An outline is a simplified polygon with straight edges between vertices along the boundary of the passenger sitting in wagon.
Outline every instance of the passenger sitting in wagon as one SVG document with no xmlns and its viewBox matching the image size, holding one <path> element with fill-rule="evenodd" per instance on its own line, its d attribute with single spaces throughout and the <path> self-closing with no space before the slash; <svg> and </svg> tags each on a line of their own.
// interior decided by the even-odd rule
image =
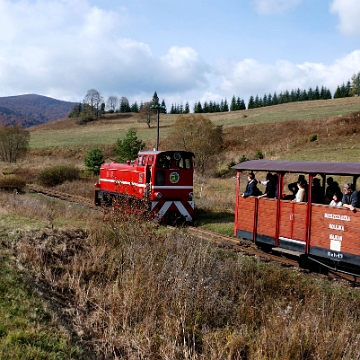
<svg viewBox="0 0 360 360">
<path fill-rule="evenodd" d="M 251 196 L 258 196 L 260 193 L 259 188 L 258 190 L 257 185 L 258 181 L 255 178 L 255 174 L 251 172 L 251 173 L 248 174 L 248 182 L 246 186 L 246 188 L 243 194 L 241 195 L 245 198 Z"/>
<path fill-rule="evenodd" d="M 323 188 L 321 187 L 320 180 L 319 178 L 314 178 L 312 184 L 311 195 L 311 199 L 312 203 L 316 203 L 320 204 L 324 203 Z"/>
<path fill-rule="evenodd" d="M 296 196 L 294 200 L 292 201 L 297 202 L 306 202 L 306 190 L 305 190 L 307 183 L 305 180 L 299 180 L 297 184 L 298 190 L 296 194 Z"/>
<path fill-rule="evenodd" d="M 300 174 L 297 181 L 288 185 L 288 189 L 291 191 L 292 195 L 290 196 L 290 200 L 295 198 L 298 191 L 298 183 L 301 181 L 303 181 L 305 191 L 307 194 L 307 183 L 303 174 Z M 288 195 L 287 197 L 284 199 L 288 199 Z"/>
<path fill-rule="evenodd" d="M 352 183 L 346 183 L 344 186 L 344 194 L 342 199 L 343 207 L 349 208 L 351 210 L 355 212 L 357 210 L 354 208 L 359 208 L 360 206 L 359 192 L 356 190 L 354 190 L 354 187 Z"/>
<path fill-rule="evenodd" d="M 327 181 L 327 185 L 328 185 L 325 192 L 325 203 L 328 204 L 332 201 L 334 194 L 336 194 L 337 192 L 338 196 L 341 192 L 341 195 L 340 199 L 342 198 L 342 194 L 338 183 L 335 181 L 334 181 L 332 177 L 328 177 L 326 183 Z"/>
<path fill-rule="evenodd" d="M 266 180 L 263 182 L 262 180 L 261 184 L 266 185 L 265 192 L 261 195 L 257 197 L 259 198 L 267 197 L 270 198 L 274 198 L 275 196 L 277 181 L 277 176 L 272 174 L 273 173 L 268 172 L 266 176 Z"/>
<path fill-rule="evenodd" d="M 331 201 L 329 205 L 331 206 L 335 206 L 339 207 L 343 206 L 343 204 L 341 200 L 343 195 L 341 192 L 342 191 L 336 191 L 333 195 L 333 200 Z"/>
</svg>

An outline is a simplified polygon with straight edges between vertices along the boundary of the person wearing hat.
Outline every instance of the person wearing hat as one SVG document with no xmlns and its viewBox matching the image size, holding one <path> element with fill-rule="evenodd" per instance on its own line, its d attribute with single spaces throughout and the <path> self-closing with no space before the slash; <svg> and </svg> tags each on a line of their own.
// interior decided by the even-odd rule
<svg viewBox="0 0 360 360">
<path fill-rule="evenodd" d="M 350 210 L 355 212 L 357 207 L 358 209 L 360 206 L 359 192 L 356 190 L 354 190 L 354 187 L 352 183 L 346 183 L 344 186 L 344 192 L 342 200 L 343 206 L 344 207 L 349 208 Z"/>
</svg>

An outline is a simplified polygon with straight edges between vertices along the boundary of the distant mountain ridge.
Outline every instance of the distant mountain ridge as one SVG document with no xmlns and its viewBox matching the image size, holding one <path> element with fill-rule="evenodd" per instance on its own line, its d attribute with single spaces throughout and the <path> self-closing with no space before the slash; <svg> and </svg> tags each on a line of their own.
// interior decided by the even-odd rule
<svg viewBox="0 0 360 360">
<path fill-rule="evenodd" d="M 45 96 L 33 94 L 25 94 L 27 95 L 22 95 L 6 97 L 0 97 L 0 125 L 19 125 L 26 127 L 43 124 L 49 122 L 60 119 L 67 118 L 76 103 L 58 100 Z"/>
</svg>

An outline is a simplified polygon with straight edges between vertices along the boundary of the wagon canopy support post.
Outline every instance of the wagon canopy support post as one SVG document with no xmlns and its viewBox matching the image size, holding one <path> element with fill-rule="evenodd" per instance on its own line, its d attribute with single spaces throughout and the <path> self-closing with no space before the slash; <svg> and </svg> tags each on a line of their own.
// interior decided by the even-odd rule
<svg viewBox="0 0 360 360">
<path fill-rule="evenodd" d="M 275 239 L 275 246 L 279 246 L 279 241 L 280 221 L 280 215 L 281 209 L 280 205 L 281 195 L 283 191 L 284 183 L 284 173 L 279 173 L 278 171 L 277 176 L 277 197 L 276 199 L 277 203 L 276 212 L 277 212 L 276 216 L 276 220 Z"/>
<path fill-rule="evenodd" d="M 237 236 L 237 232 L 238 216 L 238 210 L 237 210 L 239 205 L 240 187 L 240 185 L 241 171 L 237 171 L 236 180 L 236 208 L 234 222 L 234 236 Z"/>
<path fill-rule="evenodd" d="M 357 189 L 356 184 L 357 180 L 359 176 L 360 175 L 354 175 L 353 178 L 353 182 L 354 190 L 356 190 Z"/>
<path fill-rule="evenodd" d="M 309 252 L 311 232 L 310 227 L 311 222 L 312 196 L 312 187 L 313 179 L 315 178 L 316 174 L 309 174 L 308 193 L 307 209 L 306 224 L 305 229 L 306 227 L 306 232 L 305 237 L 306 241 L 305 248 L 305 253 L 308 254 Z"/>
</svg>

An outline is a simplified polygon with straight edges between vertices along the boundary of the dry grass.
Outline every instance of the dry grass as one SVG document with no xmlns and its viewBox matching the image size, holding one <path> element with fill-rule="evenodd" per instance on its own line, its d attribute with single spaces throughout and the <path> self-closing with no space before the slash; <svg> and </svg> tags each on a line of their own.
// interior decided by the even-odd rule
<svg viewBox="0 0 360 360">
<path fill-rule="evenodd" d="M 148 148 L 154 148 L 156 136 L 156 123 L 155 118 L 151 129 L 147 128 L 146 124 L 139 122 L 139 117 L 136 113 L 129 117 L 119 116 L 122 114 L 116 114 L 104 119 L 83 125 L 77 125 L 75 119 L 69 119 L 35 127 L 30 129 L 31 133 L 30 145 L 32 149 L 54 147 L 97 147 L 112 144 L 119 138 L 124 137 L 126 132 L 130 127 L 134 127 L 138 133 L 138 137 L 149 143 Z M 278 105 L 270 107 L 225 113 L 206 114 L 214 124 L 224 126 L 225 128 L 253 124 L 262 124 L 298 120 L 306 120 L 321 119 L 349 114 L 355 111 L 359 111 L 360 101 L 358 97 L 350 98 L 292 103 Z M 160 140 L 166 137 L 172 125 L 180 115 L 161 114 L 160 119 Z"/>
<path fill-rule="evenodd" d="M 312 280 L 305 275 L 268 264 L 264 265 L 253 259 L 223 251 L 194 239 L 181 231 L 160 232 L 135 218 L 115 214 L 111 221 L 97 226 L 87 233 L 73 232 L 49 232 L 29 233 L 17 242 L 18 258 L 34 275 L 40 283 L 46 284 L 53 297 L 64 298 L 62 312 L 66 314 L 71 327 L 78 335 L 82 344 L 95 353 L 98 359 L 118 358 L 135 359 L 304 359 L 355 359 L 359 353 L 360 326 L 358 320 L 360 313 L 360 293 L 337 284 Z"/>
<path fill-rule="evenodd" d="M 1 193 L 0 228 L 3 241 L 14 249 L 14 256 L 44 288 L 50 303 L 56 301 L 58 316 L 66 322 L 69 332 L 79 339 L 82 347 L 99 359 L 127 358 L 131 359 L 357 359 L 360 352 L 360 300 L 358 291 L 339 284 L 313 280 L 302 273 L 267 264 L 218 249 L 194 239 L 181 230 L 171 232 L 118 213 L 108 213 L 105 222 L 102 214 L 74 205 L 31 194 L 15 194 Z M 224 125 L 225 149 L 213 167 L 219 171 L 233 160 L 237 161 L 244 154 L 250 159 L 259 148 L 268 159 L 358 160 L 359 137 L 360 130 L 356 116 L 337 116 L 359 110 L 359 98 L 282 105 L 244 112 L 208 115 L 215 123 Z M 111 157 L 111 144 L 129 128 L 134 125 L 140 138 L 149 139 L 148 148 L 155 137 L 155 128 L 149 130 L 134 117 L 118 119 L 114 117 L 80 127 L 70 120 L 31 129 L 32 148 L 29 157 L 16 164 L 0 164 L 2 174 L 17 174 L 32 183 L 41 170 L 59 163 L 75 165 L 84 169 L 83 159 L 90 148 L 99 147 Z M 231 175 L 225 178 L 195 177 L 196 224 L 232 234 L 235 193 L 235 181 Z M 55 188 L 91 199 L 95 177 L 84 177 L 78 181 L 65 183 Z M 161 115 L 162 137 L 179 115 Z M 318 137 L 316 141 L 309 142 L 309 136 L 316 133 Z"/>
</svg>

